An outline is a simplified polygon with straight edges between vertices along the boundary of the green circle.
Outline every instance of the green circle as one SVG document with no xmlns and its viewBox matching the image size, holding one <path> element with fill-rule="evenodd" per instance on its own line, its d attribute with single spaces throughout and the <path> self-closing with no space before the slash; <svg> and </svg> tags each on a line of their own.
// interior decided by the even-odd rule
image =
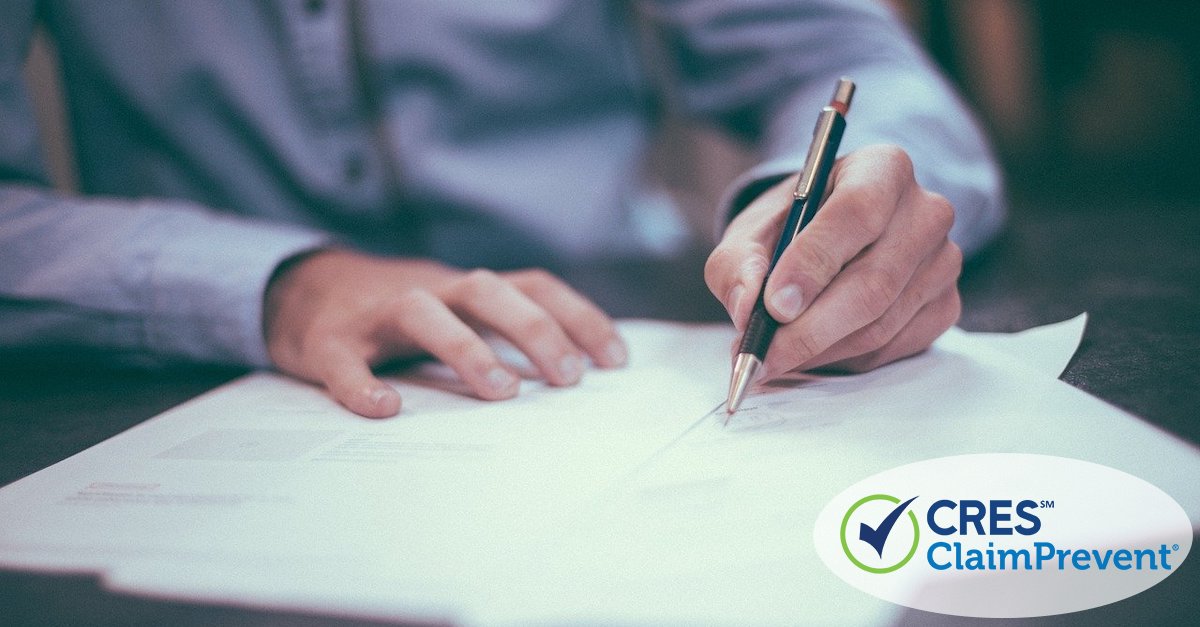
<svg viewBox="0 0 1200 627">
<path fill-rule="evenodd" d="M 916 516 L 910 508 L 907 513 L 912 523 L 914 531 L 914 537 L 912 547 L 906 556 L 896 564 L 885 568 L 876 568 L 865 565 L 854 557 L 849 548 L 846 537 L 846 529 L 850 518 L 856 509 L 865 503 L 876 500 L 883 500 L 897 505 L 901 502 L 898 498 L 883 494 L 875 494 L 863 498 L 850 507 L 843 519 L 840 530 L 841 545 L 845 554 L 850 561 L 862 570 L 872 573 L 881 574 L 892 572 L 904 566 L 915 554 L 919 544 L 919 526 Z"/>
</svg>

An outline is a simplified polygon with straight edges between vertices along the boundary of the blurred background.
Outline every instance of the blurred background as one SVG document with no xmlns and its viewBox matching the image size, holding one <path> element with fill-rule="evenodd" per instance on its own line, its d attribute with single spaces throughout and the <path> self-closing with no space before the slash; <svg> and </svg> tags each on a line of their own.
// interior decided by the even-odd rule
<svg viewBox="0 0 1200 627">
<path fill-rule="evenodd" d="M 1200 3 L 1182 0 L 1157 2 L 1036 0 L 890 0 L 926 47 L 964 92 L 990 129 L 1008 174 L 1009 189 L 1018 207 L 1028 201 L 1087 201 L 1116 197 L 1166 202 L 1195 209 L 1200 199 L 1200 32 Z M 1124 211 L 1129 205 L 1100 202 L 1096 205 Z"/>
<path fill-rule="evenodd" d="M 1006 232 L 991 248 L 966 264 L 960 285 L 964 304 L 961 326 L 969 330 L 1013 331 L 1087 312 L 1090 320 L 1080 350 L 1062 378 L 1193 442 L 1200 442 L 1200 370 L 1195 363 L 1200 347 L 1200 137 L 1200 2 L 1179 0 L 1129 2 L 1109 0 L 890 0 L 976 109 L 992 136 L 1007 177 L 1010 217 Z M 1104 616 L 1103 622 L 1151 622 Z"/>
</svg>

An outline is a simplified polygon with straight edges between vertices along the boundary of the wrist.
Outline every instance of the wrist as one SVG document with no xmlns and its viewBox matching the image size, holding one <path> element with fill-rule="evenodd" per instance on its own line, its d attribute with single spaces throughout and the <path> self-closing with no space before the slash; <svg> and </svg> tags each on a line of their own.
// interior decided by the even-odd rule
<svg viewBox="0 0 1200 627">
<path fill-rule="evenodd" d="M 276 267 L 269 278 L 263 292 L 262 325 L 263 337 L 270 353 L 272 331 L 276 326 L 275 322 L 286 301 L 286 296 L 295 286 L 300 269 L 313 260 L 337 252 L 332 248 L 316 248 L 299 252 L 283 259 Z"/>
</svg>

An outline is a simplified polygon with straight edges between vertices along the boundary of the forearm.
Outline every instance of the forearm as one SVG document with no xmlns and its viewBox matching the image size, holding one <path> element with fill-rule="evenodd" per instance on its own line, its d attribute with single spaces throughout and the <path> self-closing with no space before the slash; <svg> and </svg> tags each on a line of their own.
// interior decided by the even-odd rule
<svg viewBox="0 0 1200 627">
<path fill-rule="evenodd" d="M 135 200 L 59 195 L 45 187 L 46 179 L 33 108 L 21 74 L 35 24 L 35 4 L 29 0 L 0 2 L 0 349 L 40 351 L 90 349 L 140 359 L 201 361 L 260 366 L 269 365 L 262 332 L 262 293 L 272 272 L 283 259 L 322 243 L 324 236 L 307 230 L 231 217 L 192 203 L 161 199 Z"/>
<path fill-rule="evenodd" d="M 776 119 L 767 151 L 767 159 L 734 181 L 721 204 L 723 211 L 721 229 L 726 220 L 776 182 L 803 167 L 812 129 L 804 124 L 791 121 L 809 119 L 827 102 L 837 75 L 845 74 L 857 81 L 859 88 L 840 154 L 845 155 L 873 144 L 897 144 L 911 157 L 918 184 L 948 198 L 955 210 L 955 222 L 949 237 L 969 255 L 987 243 L 1001 229 L 1006 213 L 1000 171 L 979 128 L 949 89 L 929 74 L 886 65 L 855 67 L 837 73 L 794 101 Z"/>
<path fill-rule="evenodd" d="M 0 186 L 0 250 L 4 251 L 0 274 L 0 345 L 10 348 L 86 347 L 122 354 L 163 359 L 269 366 L 262 331 L 262 294 L 274 268 L 285 258 L 320 245 L 325 236 L 307 230 L 232 218 L 186 202 L 63 197 L 35 187 Z"/>
<path fill-rule="evenodd" d="M 837 77 L 845 74 L 855 80 L 859 87 L 840 152 L 843 156 L 870 145 L 891 144 L 904 148 L 912 160 L 917 182 L 926 189 L 947 197 L 955 209 L 955 223 L 949 237 L 969 255 L 985 245 L 1001 228 L 1006 212 L 1000 171 L 977 124 L 952 90 L 933 71 L 902 62 L 875 62 L 853 67 L 839 67 L 826 78 L 799 93 L 775 114 L 767 135 L 764 161 L 734 182 L 721 205 L 728 213 L 734 213 L 777 180 L 802 168 L 812 131 L 807 122 L 828 100 Z"/>
<path fill-rule="evenodd" d="M 910 38 L 899 20 L 880 2 L 868 0 L 760 0 L 743 4 L 695 0 L 655 6 L 652 17 L 674 45 L 680 84 L 673 92 L 683 112 L 708 120 L 753 143 L 763 160 L 730 187 L 717 211 L 718 237 L 732 215 L 787 175 L 801 169 L 811 139 L 813 115 L 828 102 L 836 80 L 843 75 L 853 78 L 859 87 L 840 153 L 846 155 L 868 145 L 893 144 L 903 148 L 913 160 L 918 184 L 949 199 L 956 210 L 956 224 L 950 236 L 968 252 L 975 250 L 997 231 L 1003 219 L 1004 207 L 999 171 L 978 125 L 930 60 Z"/>
</svg>

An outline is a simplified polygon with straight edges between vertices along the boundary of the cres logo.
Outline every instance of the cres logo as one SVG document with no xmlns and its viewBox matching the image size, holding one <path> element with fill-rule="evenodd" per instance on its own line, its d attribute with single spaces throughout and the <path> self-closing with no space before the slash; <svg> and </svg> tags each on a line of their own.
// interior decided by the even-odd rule
<svg viewBox="0 0 1200 627">
<path fill-rule="evenodd" d="M 1192 524 L 1181 506 L 1159 488 L 1117 469 L 1078 460 L 1043 455 L 985 454 L 937 458 L 882 472 L 849 487 L 828 503 L 816 520 L 813 543 L 827 567 L 848 583 L 885 600 L 927 611 L 977 617 L 1024 617 L 1060 614 L 1100 606 L 1139 593 L 1168 577 L 1186 557 L 1192 541 Z"/>
</svg>

